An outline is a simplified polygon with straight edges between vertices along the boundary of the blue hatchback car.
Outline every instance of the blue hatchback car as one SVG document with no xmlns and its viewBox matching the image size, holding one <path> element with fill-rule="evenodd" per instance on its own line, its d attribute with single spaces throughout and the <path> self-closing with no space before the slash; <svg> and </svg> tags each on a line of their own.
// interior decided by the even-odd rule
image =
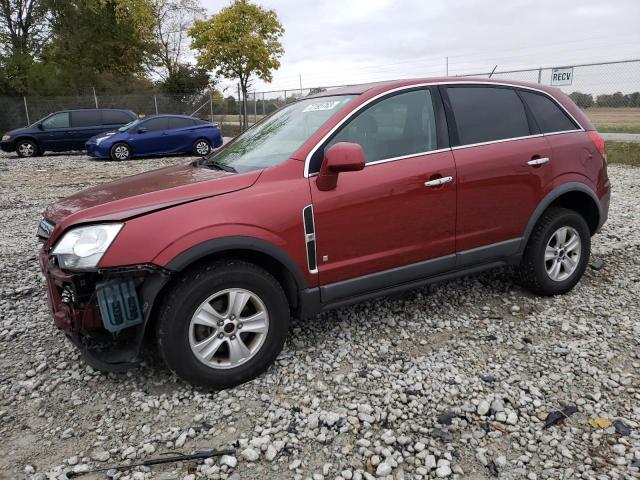
<svg viewBox="0 0 640 480">
<path fill-rule="evenodd" d="M 110 158 L 114 160 L 126 160 L 136 156 L 167 155 L 171 154 L 190 153 L 201 156 L 205 156 L 214 148 L 221 146 L 223 142 L 221 132 L 217 125 L 188 116 L 178 115 L 155 115 L 136 120 L 119 128 L 115 131 L 109 132 L 90 138 L 85 145 L 88 154 L 93 157 L 100 158 Z"/>
</svg>

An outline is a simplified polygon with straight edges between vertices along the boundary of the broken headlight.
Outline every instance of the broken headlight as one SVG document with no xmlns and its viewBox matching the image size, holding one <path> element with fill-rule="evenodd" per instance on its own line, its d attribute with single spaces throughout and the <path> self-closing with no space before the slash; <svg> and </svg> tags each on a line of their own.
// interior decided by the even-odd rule
<svg viewBox="0 0 640 480">
<path fill-rule="evenodd" d="M 108 224 L 99 224 L 74 228 L 65 233 L 62 238 L 56 245 L 52 252 L 56 257 L 60 266 L 64 269 L 77 270 L 83 270 L 95 268 L 104 254 L 119 232 L 124 224 L 120 223 L 110 223 Z"/>
</svg>

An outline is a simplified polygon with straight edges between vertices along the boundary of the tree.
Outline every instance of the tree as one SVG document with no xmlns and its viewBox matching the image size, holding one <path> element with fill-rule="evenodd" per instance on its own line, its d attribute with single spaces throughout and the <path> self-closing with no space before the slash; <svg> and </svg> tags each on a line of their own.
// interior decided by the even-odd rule
<svg viewBox="0 0 640 480">
<path fill-rule="evenodd" d="M 592 95 L 583 93 L 577 91 L 572 93 L 568 96 L 576 103 L 576 105 L 581 108 L 588 108 L 594 106 L 594 100 Z"/>
<path fill-rule="evenodd" d="M 246 101 L 250 78 L 254 76 L 266 82 L 272 81 L 272 70 L 278 69 L 280 65 L 279 59 L 284 52 L 280 39 L 285 31 L 274 10 L 268 10 L 244 0 L 235 0 L 232 4 L 206 20 L 197 20 L 188 35 L 193 39 L 191 47 L 195 49 L 199 65 L 216 71 L 216 74 L 225 78 L 239 80 L 243 98 L 244 112 L 246 126 Z"/>
<path fill-rule="evenodd" d="M 49 37 L 49 18 L 46 0 L 0 0 L 0 69 L 2 69 L 2 78 L 0 82 L 0 92 L 11 93 L 26 93 L 30 70 L 34 61 L 40 54 Z"/>
<path fill-rule="evenodd" d="M 26 55 L 37 56 L 48 38 L 49 29 L 47 20 L 48 12 L 46 0 L 0 0 L 0 52 L 3 56 Z"/>
<path fill-rule="evenodd" d="M 153 12 L 155 19 L 154 32 L 155 40 L 158 45 L 157 58 L 159 65 L 163 68 L 163 77 L 171 77 L 182 65 L 184 45 L 188 28 L 193 25 L 195 20 L 204 16 L 205 11 L 201 6 L 199 0 L 153 0 Z"/>
<path fill-rule="evenodd" d="M 127 85 L 136 85 L 138 79 L 142 79 L 153 63 L 152 59 L 157 50 L 152 31 L 155 22 L 151 0 L 50 0 L 52 8 L 52 42 L 43 52 L 43 61 L 54 65 L 59 81 L 66 85 L 69 92 L 78 93 L 91 86 L 103 91 L 112 90 L 114 85 L 127 92 Z"/>
<path fill-rule="evenodd" d="M 174 67 L 173 72 L 167 79 L 160 83 L 160 87 L 163 92 L 173 95 L 180 95 L 185 96 L 200 95 L 204 93 L 212 84 L 209 74 L 205 69 L 187 64 L 179 64 Z"/>
</svg>

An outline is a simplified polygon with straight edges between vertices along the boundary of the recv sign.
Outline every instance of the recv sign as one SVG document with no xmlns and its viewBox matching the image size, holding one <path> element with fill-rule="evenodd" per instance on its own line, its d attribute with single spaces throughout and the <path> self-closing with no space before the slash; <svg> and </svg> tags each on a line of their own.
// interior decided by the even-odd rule
<svg viewBox="0 0 640 480">
<path fill-rule="evenodd" d="M 572 85 L 573 75 L 573 67 L 568 67 L 566 68 L 553 68 L 552 71 L 551 86 L 563 86 Z"/>
</svg>

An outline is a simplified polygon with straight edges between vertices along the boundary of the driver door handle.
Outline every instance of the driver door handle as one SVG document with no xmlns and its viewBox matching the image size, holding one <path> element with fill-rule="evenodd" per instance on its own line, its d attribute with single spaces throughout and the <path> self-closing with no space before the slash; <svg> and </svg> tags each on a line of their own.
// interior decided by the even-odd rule
<svg viewBox="0 0 640 480">
<path fill-rule="evenodd" d="M 550 161 L 551 160 L 547 157 L 542 157 L 544 158 L 536 158 L 531 160 L 526 163 L 531 166 L 536 166 L 544 164 Z"/>
<path fill-rule="evenodd" d="M 430 180 L 424 183 L 425 186 L 430 188 L 442 185 L 453 181 L 453 177 L 451 176 L 444 176 L 446 177 L 441 177 L 436 179 Z"/>
</svg>

